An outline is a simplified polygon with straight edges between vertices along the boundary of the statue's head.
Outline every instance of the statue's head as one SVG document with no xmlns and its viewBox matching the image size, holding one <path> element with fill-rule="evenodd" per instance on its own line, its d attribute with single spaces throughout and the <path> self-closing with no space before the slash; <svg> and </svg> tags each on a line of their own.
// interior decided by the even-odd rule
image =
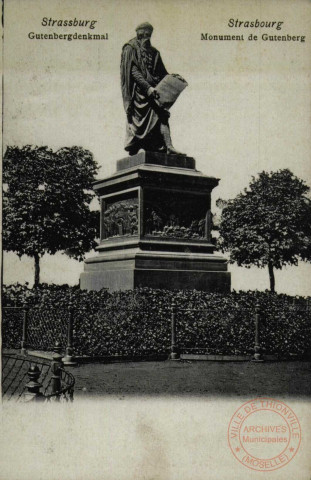
<svg viewBox="0 0 311 480">
<path fill-rule="evenodd" d="M 153 28 L 151 24 L 147 22 L 140 24 L 136 29 L 136 33 L 138 41 L 143 45 L 146 46 L 150 45 L 150 40 L 153 30 Z"/>
</svg>

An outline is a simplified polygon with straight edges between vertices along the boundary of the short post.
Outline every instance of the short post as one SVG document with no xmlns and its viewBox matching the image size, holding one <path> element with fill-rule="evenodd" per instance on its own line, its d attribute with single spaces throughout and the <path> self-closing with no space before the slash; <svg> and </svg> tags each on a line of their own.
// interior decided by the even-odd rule
<svg viewBox="0 0 311 480">
<path fill-rule="evenodd" d="M 176 343 L 176 305 L 174 301 L 173 300 L 171 307 L 171 350 L 169 358 L 171 360 L 180 360 L 180 357 Z"/>
<path fill-rule="evenodd" d="M 23 311 L 22 309 L 23 315 L 22 335 L 21 346 L 21 353 L 22 355 L 26 355 L 27 353 L 27 340 L 28 320 L 28 305 L 25 303 L 23 306 Z"/>
<path fill-rule="evenodd" d="M 52 373 L 51 382 L 51 392 L 52 394 L 56 394 L 61 391 L 61 368 L 63 364 L 62 363 L 61 347 L 58 341 L 56 343 L 54 348 L 53 357 L 51 368 Z M 55 399 L 59 400 L 58 394 Z"/>
<path fill-rule="evenodd" d="M 263 362 L 263 360 L 261 357 L 260 336 L 260 305 L 258 301 L 255 306 L 255 336 L 254 355 L 252 361 L 255 362 Z"/>
<path fill-rule="evenodd" d="M 24 393 L 24 401 L 26 402 L 37 401 L 44 401 L 45 399 L 44 395 L 43 394 L 40 390 L 42 386 L 42 384 L 38 381 L 40 376 L 40 370 L 38 366 L 34 365 L 29 368 L 28 372 L 29 382 L 28 382 L 25 387 L 29 390 L 28 391 Z"/>
<path fill-rule="evenodd" d="M 71 299 L 70 297 L 68 308 L 68 312 L 69 316 L 67 330 L 67 344 L 65 357 L 63 357 L 63 364 L 66 366 L 73 366 L 77 365 L 77 363 L 74 358 L 73 353 L 73 321 L 74 323 L 73 315 L 74 311 L 73 310 L 73 304 Z"/>
</svg>

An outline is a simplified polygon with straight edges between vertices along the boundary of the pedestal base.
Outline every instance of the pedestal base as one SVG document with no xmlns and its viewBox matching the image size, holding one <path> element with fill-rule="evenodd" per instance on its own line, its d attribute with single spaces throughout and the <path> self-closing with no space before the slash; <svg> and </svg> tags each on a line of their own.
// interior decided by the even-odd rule
<svg viewBox="0 0 311 480">
<path fill-rule="evenodd" d="M 173 290 L 177 289 L 188 290 L 193 289 L 210 292 L 230 292 L 230 274 L 227 270 L 227 261 L 221 257 L 213 254 L 203 254 L 172 252 L 148 252 L 136 251 L 116 254 L 111 252 L 86 260 L 85 265 L 85 272 L 80 275 L 80 288 L 88 290 L 99 290 L 107 287 L 109 291 L 126 290 L 142 287 L 159 288 Z"/>
</svg>

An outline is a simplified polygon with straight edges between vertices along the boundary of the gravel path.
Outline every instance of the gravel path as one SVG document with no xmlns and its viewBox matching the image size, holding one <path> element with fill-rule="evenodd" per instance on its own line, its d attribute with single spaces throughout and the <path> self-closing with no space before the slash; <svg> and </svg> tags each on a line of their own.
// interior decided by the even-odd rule
<svg viewBox="0 0 311 480">
<path fill-rule="evenodd" d="M 138 396 L 142 395 L 157 396 L 245 396 L 250 397 L 265 396 L 305 398 L 311 396 L 311 362 L 267 362 L 259 364 L 248 362 L 172 361 L 164 361 L 162 362 L 141 362 L 105 364 L 101 363 L 84 364 L 70 369 L 76 379 L 75 398 L 102 395 L 112 395 L 122 399 L 128 396 Z"/>
</svg>

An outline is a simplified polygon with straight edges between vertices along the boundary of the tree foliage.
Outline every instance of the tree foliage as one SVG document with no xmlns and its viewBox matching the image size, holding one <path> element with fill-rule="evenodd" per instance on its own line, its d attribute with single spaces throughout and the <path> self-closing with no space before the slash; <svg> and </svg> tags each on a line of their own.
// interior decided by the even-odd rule
<svg viewBox="0 0 311 480">
<path fill-rule="evenodd" d="M 3 162 L 3 182 L 4 186 L 3 207 L 3 250 L 15 252 L 18 256 L 27 255 L 35 259 L 36 268 L 39 269 L 39 260 L 45 253 L 54 254 L 59 251 L 66 252 L 79 261 L 83 260 L 85 252 L 95 247 L 98 225 L 98 212 L 90 211 L 90 204 L 95 194 L 90 191 L 98 168 L 90 152 L 80 147 L 62 148 L 55 152 L 47 147 L 35 147 L 28 145 L 21 148 L 14 146 L 9 146 L 6 151 Z M 40 279 L 36 278 L 35 283 Z"/>
<path fill-rule="evenodd" d="M 285 169 L 275 172 L 261 172 L 257 179 L 253 177 L 248 189 L 246 189 L 235 198 L 223 204 L 222 216 L 219 231 L 220 235 L 219 246 L 222 251 L 230 251 L 230 262 L 235 262 L 240 266 L 251 266 L 264 267 L 268 266 L 270 278 L 270 288 L 274 292 L 274 277 L 273 268 L 280 269 L 285 265 L 297 265 L 299 259 L 310 261 L 311 257 L 311 203 L 307 195 L 309 188 L 304 181 L 294 176 L 290 170 Z"/>
</svg>

